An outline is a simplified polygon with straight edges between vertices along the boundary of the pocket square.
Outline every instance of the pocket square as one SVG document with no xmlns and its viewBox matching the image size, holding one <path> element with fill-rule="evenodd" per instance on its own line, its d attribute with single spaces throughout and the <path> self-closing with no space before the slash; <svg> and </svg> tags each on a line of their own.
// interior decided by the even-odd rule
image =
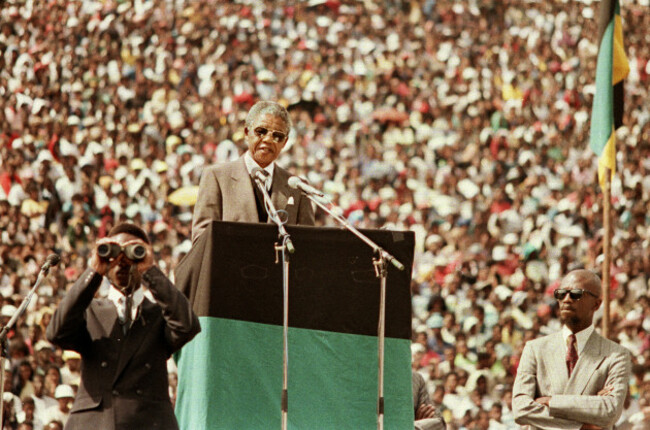
<svg viewBox="0 0 650 430">
<path fill-rule="evenodd" d="M 287 202 L 287 205 L 293 205 L 294 203 L 294 197 L 292 196 L 290 196 Z"/>
</svg>

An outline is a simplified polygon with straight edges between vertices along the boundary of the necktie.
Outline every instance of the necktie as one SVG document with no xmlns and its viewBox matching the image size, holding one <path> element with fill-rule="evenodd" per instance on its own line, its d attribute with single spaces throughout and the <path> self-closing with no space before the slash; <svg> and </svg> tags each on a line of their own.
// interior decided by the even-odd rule
<svg viewBox="0 0 650 430">
<path fill-rule="evenodd" d="M 251 175 L 251 179 L 256 201 L 256 207 L 258 212 L 258 216 L 259 222 L 263 223 L 267 223 L 268 216 L 264 204 L 264 198 L 262 192 L 254 179 Z M 264 184 L 265 188 L 270 192 L 269 182 L 270 178 L 266 175 L 266 180 Z"/>
<path fill-rule="evenodd" d="M 569 377 L 570 377 L 574 369 L 578 359 L 578 356 L 576 344 L 576 338 L 574 334 L 571 334 L 567 340 L 567 351 L 566 360 L 568 372 Z"/>
<path fill-rule="evenodd" d="M 120 323 L 122 324 L 125 335 L 130 327 L 132 320 L 131 312 L 132 302 L 132 296 L 122 296 L 119 300 L 122 310 L 122 315 L 120 315 Z"/>
</svg>

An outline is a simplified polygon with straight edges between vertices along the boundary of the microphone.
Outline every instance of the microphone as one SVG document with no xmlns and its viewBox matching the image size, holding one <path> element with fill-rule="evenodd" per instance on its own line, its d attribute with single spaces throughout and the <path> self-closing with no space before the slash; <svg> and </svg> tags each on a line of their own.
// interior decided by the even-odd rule
<svg viewBox="0 0 650 430">
<path fill-rule="evenodd" d="M 297 176 L 291 176 L 288 180 L 288 184 L 291 188 L 298 189 L 309 195 L 316 196 L 329 202 L 328 197 L 322 192 L 309 184 L 301 178 Z"/>
<path fill-rule="evenodd" d="M 41 269 L 41 272 L 47 274 L 47 273 L 51 267 L 54 267 L 58 265 L 60 261 L 60 256 L 57 254 L 50 254 L 46 259 L 46 260 Z"/>
<path fill-rule="evenodd" d="M 267 178 L 269 174 L 267 171 L 258 167 L 254 167 L 251 171 L 251 174 L 255 180 L 261 181 L 264 185 L 266 182 Z"/>
</svg>

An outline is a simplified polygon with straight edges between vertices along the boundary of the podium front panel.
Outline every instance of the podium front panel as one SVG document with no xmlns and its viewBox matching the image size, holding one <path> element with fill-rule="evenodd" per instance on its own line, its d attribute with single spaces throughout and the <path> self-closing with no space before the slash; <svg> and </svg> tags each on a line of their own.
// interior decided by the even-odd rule
<svg viewBox="0 0 650 430">
<path fill-rule="evenodd" d="M 200 319 L 203 331 L 178 353 L 179 381 L 176 411 L 181 429 L 260 429 L 281 428 L 280 404 L 282 384 L 282 318 L 283 314 L 282 265 L 275 263 L 274 244 L 277 240 L 277 229 L 274 225 L 213 222 L 176 270 L 176 285 L 187 295 Z M 377 374 L 377 339 L 380 281 L 375 275 L 370 248 L 345 229 L 287 226 L 296 250 L 290 257 L 289 306 L 289 429 L 376 429 Z M 413 428 L 413 416 L 410 365 L 410 283 L 414 241 L 413 233 L 370 230 L 362 231 L 403 263 L 408 269 L 401 272 L 389 265 L 387 281 L 385 372 L 385 429 Z"/>
</svg>

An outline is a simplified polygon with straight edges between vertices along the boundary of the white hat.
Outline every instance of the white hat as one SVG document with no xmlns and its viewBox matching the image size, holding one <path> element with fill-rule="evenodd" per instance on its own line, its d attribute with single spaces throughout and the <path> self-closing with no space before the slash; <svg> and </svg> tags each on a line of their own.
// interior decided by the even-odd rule
<svg viewBox="0 0 650 430">
<path fill-rule="evenodd" d="M 494 291 L 497 296 L 499 300 L 504 301 L 508 298 L 512 296 L 513 293 L 511 289 L 504 285 L 498 285 L 495 289 Z"/>
<path fill-rule="evenodd" d="M 16 307 L 10 304 L 5 304 L 0 310 L 0 316 L 5 317 L 12 317 L 18 309 Z"/>
<path fill-rule="evenodd" d="M 62 385 L 58 385 L 55 390 L 55 394 L 54 395 L 55 399 L 66 398 L 73 398 L 75 397 L 74 392 L 71 386 L 63 384 Z"/>
<path fill-rule="evenodd" d="M 502 242 L 507 245 L 515 245 L 519 242 L 518 237 L 516 233 L 509 233 L 503 236 Z"/>
<path fill-rule="evenodd" d="M 505 247 L 501 246 L 495 246 L 492 250 L 492 259 L 495 261 L 502 261 L 506 260 L 507 256 L 507 251 Z"/>
</svg>

